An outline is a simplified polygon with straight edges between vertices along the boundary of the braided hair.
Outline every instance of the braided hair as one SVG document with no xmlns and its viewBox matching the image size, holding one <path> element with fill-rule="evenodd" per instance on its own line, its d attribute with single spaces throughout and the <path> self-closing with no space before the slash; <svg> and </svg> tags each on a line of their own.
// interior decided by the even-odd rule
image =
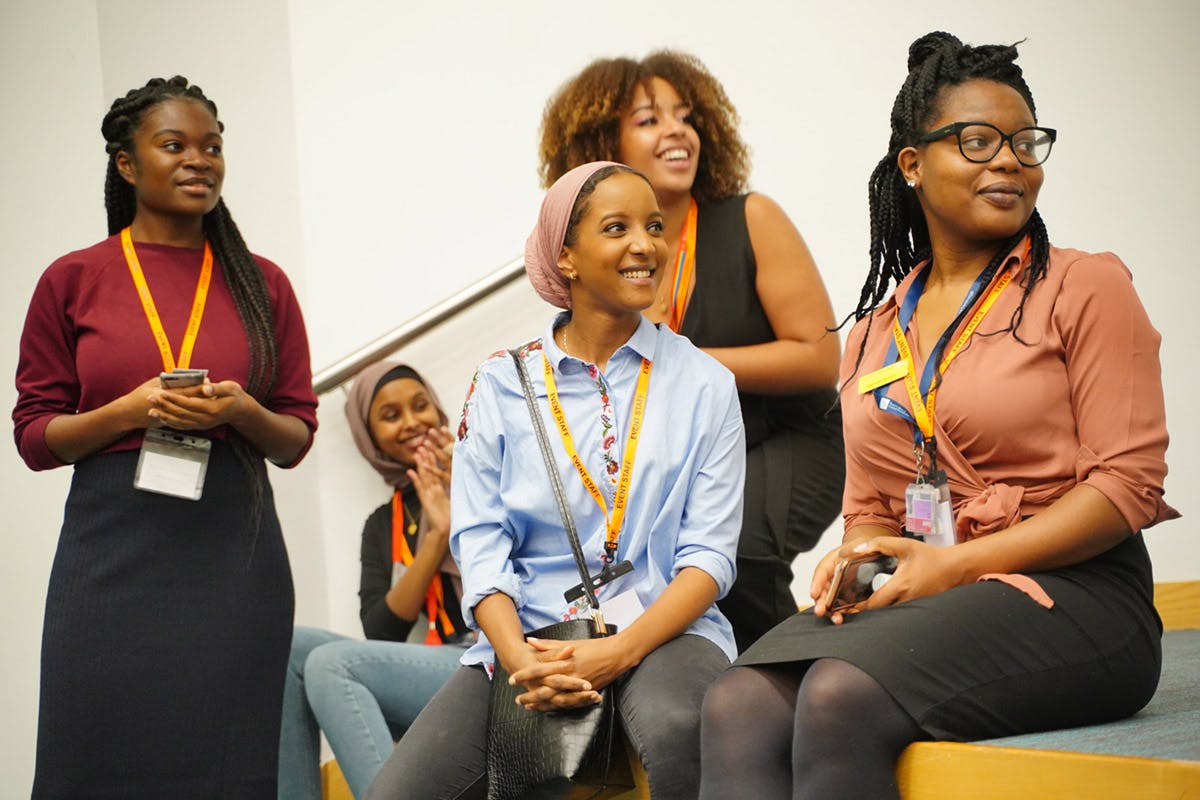
<svg viewBox="0 0 1200 800">
<path fill-rule="evenodd" d="M 247 247 L 224 202 L 221 198 L 215 208 L 203 217 L 203 228 L 233 298 L 249 344 L 249 370 L 244 390 L 262 402 L 269 396 L 277 377 L 277 349 L 270 298 L 263 274 Z M 143 86 L 114 101 L 101 126 L 109 157 L 105 183 L 105 201 L 109 235 L 116 234 L 132 223 L 136 210 L 136 200 L 133 187 L 119 174 L 116 156 L 122 151 L 134 157 L 134 136 L 148 111 L 169 100 L 184 99 L 201 104 L 217 118 L 217 107 L 199 88 L 180 75 L 166 80 L 154 77 Z M 223 131 L 224 125 L 218 119 L 218 130 Z"/>
<path fill-rule="evenodd" d="M 244 390 L 260 401 L 265 401 L 273 389 L 278 373 L 277 348 L 270 297 L 263 273 L 247 247 L 222 198 L 212 210 L 203 216 L 203 229 L 232 296 L 248 342 L 249 368 Z M 114 101 L 100 125 L 109 157 L 105 182 L 105 202 L 109 235 L 115 234 L 132 224 L 137 208 L 134 188 L 119 174 L 116 155 L 122 151 L 131 157 L 135 157 L 134 136 L 148 111 L 169 100 L 182 99 L 201 104 L 217 118 L 217 107 L 199 88 L 180 75 L 169 79 L 155 78 Z M 263 468 L 261 456 L 244 438 L 231 431 L 230 444 L 249 481 L 251 489 L 249 521 L 252 529 L 250 553 L 253 557 L 264 499 L 261 475 Z M 225 126 L 217 119 L 218 130 L 223 132 Z"/>
<path fill-rule="evenodd" d="M 927 224 L 914 191 L 906 185 L 897 161 L 901 149 L 916 145 L 938 113 L 943 90 L 973 80 L 987 80 L 1003 84 L 1019 92 L 1036 118 L 1035 104 L 1020 67 L 1015 64 L 1017 45 L 967 45 L 946 32 L 933 32 L 916 39 L 909 48 L 907 76 L 895 100 L 891 114 L 891 133 L 887 152 L 872 172 L 868 186 L 870 218 L 870 269 L 854 313 L 856 321 L 868 316 L 887 294 L 891 281 L 900 282 L 916 265 L 932 256 Z M 1026 234 L 1031 238 L 1031 262 L 1022 279 L 1023 294 L 1007 328 L 1021 342 L 1017 330 L 1023 315 L 1024 304 L 1035 284 L 1045 277 L 1050 247 L 1046 228 L 1036 208 L 1024 228 L 1000 246 L 988 266 L 995 269 Z"/>
</svg>

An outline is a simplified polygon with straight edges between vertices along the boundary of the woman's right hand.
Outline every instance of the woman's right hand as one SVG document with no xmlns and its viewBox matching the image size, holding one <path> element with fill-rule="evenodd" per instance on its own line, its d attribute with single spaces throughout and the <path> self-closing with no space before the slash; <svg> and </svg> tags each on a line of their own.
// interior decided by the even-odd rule
<svg viewBox="0 0 1200 800">
<path fill-rule="evenodd" d="M 528 710 L 549 711 L 590 706 L 601 702 L 601 696 L 588 681 L 567 673 L 571 668 L 571 657 L 574 653 L 574 644 L 548 640 L 526 639 L 527 649 L 515 658 L 521 663 L 515 670 L 510 670 L 510 685 L 521 685 L 527 691 L 517 697 L 517 702 Z"/>
<path fill-rule="evenodd" d="M 162 426 L 163 422 L 151 415 L 161 397 L 174 393 L 179 395 L 196 396 L 201 390 L 199 386 L 173 390 L 164 389 L 159 378 L 155 376 L 121 396 L 96 409 L 76 414 L 62 414 L 51 419 L 45 430 L 45 441 L 48 448 L 63 463 L 73 463 L 102 450 L 114 442 L 133 432 Z"/>
<path fill-rule="evenodd" d="M 864 525 L 853 528 L 843 540 L 842 544 L 828 552 L 817 564 L 810 586 L 810 597 L 814 600 L 813 612 L 818 617 L 828 616 L 834 624 L 840 624 L 845 620 L 842 612 L 828 613 L 824 599 L 829 589 L 837 562 L 841 559 L 862 553 L 856 549 L 873 538 L 882 537 L 897 538 L 895 533 L 881 526 Z"/>
<path fill-rule="evenodd" d="M 819 562 L 814 572 L 810 587 L 810 596 L 814 602 L 814 614 L 819 617 L 825 616 L 827 612 L 824 599 L 829 587 L 836 564 L 841 557 L 842 545 L 828 552 Z"/>
<path fill-rule="evenodd" d="M 156 408 L 157 402 L 165 390 L 159 377 L 155 376 L 133 389 L 125 395 L 114 401 L 121 409 L 122 416 L 132 428 L 141 429 L 163 426 L 163 422 L 152 415 L 151 411 Z"/>
</svg>

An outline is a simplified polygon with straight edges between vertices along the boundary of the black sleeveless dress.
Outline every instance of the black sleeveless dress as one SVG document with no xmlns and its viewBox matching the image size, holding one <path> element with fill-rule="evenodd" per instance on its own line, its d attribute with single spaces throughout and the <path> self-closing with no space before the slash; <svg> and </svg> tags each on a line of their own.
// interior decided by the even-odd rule
<svg viewBox="0 0 1200 800">
<path fill-rule="evenodd" d="M 770 396 L 739 392 L 747 442 L 747 463 L 744 518 L 737 559 L 738 576 L 730 594 L 717 604 L 732 625 L 740 652 L 772 627 L 795 612 L 797 606 L 790 587 L 793 578 L 791 563 L 798 553 L 811 549 L 839 513 L 845 473 L 840 413 L 834 389 L 796 395 Z M 756 293 L 756 263 L 745 218 L 745 195 L 698 205 L 695 287 L 679 332 L 700 347 L 736 347 L 771 342 L 777 338 Z"/>
</svg>

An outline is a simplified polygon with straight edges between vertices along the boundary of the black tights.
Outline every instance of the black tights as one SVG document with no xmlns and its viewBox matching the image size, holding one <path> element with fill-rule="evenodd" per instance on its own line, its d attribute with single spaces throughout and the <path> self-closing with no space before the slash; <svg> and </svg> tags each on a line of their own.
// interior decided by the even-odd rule
<svg viewBox="0 0 1200 800">
<path fill-rule="evenodd" d="M 926 737 L 904 709 L 869 675 L 848 662 L 826 658 L 814 662 L 773 667 L 737 667 L 725 672 L 708 691 L 703 707 L 701 800 L 723 800 L 740 797 L 773 800 L 816 798 L 894 799 L 899 797 L 895 776 L 895 762 L 908 743 Z"/>
</svg>

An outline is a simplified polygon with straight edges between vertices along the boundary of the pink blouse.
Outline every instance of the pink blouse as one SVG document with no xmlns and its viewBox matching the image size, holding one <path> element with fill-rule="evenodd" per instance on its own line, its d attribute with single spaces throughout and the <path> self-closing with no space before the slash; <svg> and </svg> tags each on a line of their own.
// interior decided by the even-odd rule
<svg viewBox="0 0 1200 800">
<path fill-rule="evenodd" d="M 1088 484 L 1108 497 L 1135 532 L 1179 514 L 1162 500 L 1167 436 L 1158 352 L 1160 340 L 1134 290 L 1129 271 L 1116 256 L 1052 248 L 1047 275 L 1027 299 L 1017 341 L 1011 332 L 990 334 L 1007 327 L 1024 291 L 1018 276 L 1003 291 L 967 345 L 947 369 L 937 395 L 935 427 L 939 465 L 948 474 L 959 541 L 1001 530 L 1044 509 L 1076 485 Z M 882 367 L 898 308 L 918 271 L 914 270 L 876 311 L 860 367 L 854 369 L 868 321 L 859 320 L 849 335 L 841 372 L 847 470 L 843 506 L 845 530 L 869 523 L 901 532 L 905 516 L 904 489 L 916 474 L 912 427 L 900 417 L 880 410 L 872 393 L 858 394 L 858 377 Z M 888 386 L 887 397 L 912 410 L 902 379 Z M 915 322 L 907 329 L 919 376 L 922 367 Z M 1015 250 L 1006 268 L 1015 269 L 1020 265 Z"/>
</svg>

